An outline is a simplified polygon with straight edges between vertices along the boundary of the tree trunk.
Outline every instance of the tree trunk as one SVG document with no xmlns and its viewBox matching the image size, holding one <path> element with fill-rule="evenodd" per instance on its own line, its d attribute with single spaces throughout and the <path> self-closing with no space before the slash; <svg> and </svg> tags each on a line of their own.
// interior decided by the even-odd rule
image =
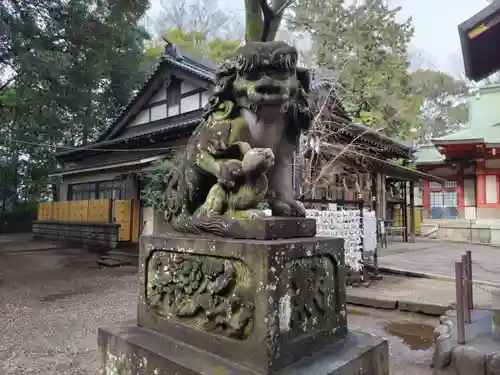
<svg viewBox="0 0 500 375">
<path fill-rule="evenodd" d="M 293 1 L 287 0 L 273 0 L 271 6 L 267 5 L 267 9 L 272 12 L 272 19 L 267 20 L 269 22 L 269 28 L 266 40 L 262 40 L 263 32 L 265 29 L 265 20 L 262 4 L 268 4 L 266 0 L 245 0 L 245 17 L 246 27 L 245 37 L 247 42 L 254 41 L 274 41 L 282 20 L 284 11 Z"/>
<path fill-rule="evenodd" d="M 245 34 L 246 42 L 255 41 L 260 41 L 262 36 L 263 26 L 263 20 L 262 11 L 258 0 L 245 0 Z"/>
</svg>

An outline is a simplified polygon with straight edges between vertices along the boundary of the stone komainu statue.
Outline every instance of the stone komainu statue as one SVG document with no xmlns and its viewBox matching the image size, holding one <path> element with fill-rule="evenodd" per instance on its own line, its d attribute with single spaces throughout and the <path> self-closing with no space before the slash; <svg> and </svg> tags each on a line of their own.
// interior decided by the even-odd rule
<svg viewBox="0 0 500 375">
<path fill-rule="evenodd" d="M 303 206 L 295 200 L 292 185 L 292 170 L 293 156 L 301 131 L 308 129 L 311 121 L 307 97 L 309 86 L 309 75 L 307 70 L 297 68 L 297 50 L 282 42 L 250 42 L 237 50 L 233 56 L 220 64 L 212 97 L 207 105 L 201 122 L 190 137 L 184 156 L 178 170 L 170 175 L 166 194 L 168 203 L 165 216 L 175 230 L 190 233 L 201 233 L 205 232 L 232 237 L 241 237 L 238 219 L 253 218 L 260 203 L 267 202 L 274 216 L 306 216 Z M 268 177 L 263 179 L 243 167 L 242 161 L 249 150 L 255 150 L 245 158 L 246 165 Z M 228 209 L 229 196 L 236 196 L 239 203 L 238 210 Z"/>
</svg>

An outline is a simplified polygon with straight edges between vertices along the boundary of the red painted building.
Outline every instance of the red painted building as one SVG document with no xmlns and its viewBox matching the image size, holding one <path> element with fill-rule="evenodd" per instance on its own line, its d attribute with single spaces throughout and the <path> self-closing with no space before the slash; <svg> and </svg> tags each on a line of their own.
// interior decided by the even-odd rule
<svg viewBox="0 0 500 375">
<path fill-rule="evenodd" d="M 420 146 L 415 151 L 416 163 L 418 169 L 446 179 L 445 183 L 439 183 L 424 181 L 423 193 L 424 218 L 432 220 L 466 220 L 470 223 L 479 224 L 490 226 L 500 222 L 500 85 L 491 85 L 471 91 L 468 99 L 469 121 L 467 128 L 439 138 L 433 139 L 431 144 Z"/>
</svg>

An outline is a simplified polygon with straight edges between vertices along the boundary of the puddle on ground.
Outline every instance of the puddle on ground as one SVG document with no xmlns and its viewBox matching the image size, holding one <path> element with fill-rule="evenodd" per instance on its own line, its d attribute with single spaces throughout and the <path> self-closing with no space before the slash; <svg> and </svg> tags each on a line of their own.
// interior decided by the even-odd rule
<svg viewBox="0 0 500 375">
<path fill-rule="evenodd" d="M 407 346 L 412 350 L 427 350 L 434 344 L 434 326 L 412 322 L 402 322 L 391 322 L 386 325 L 384 329 L 389 334 L 400 338 L 406 346 Z"/>
</svg>

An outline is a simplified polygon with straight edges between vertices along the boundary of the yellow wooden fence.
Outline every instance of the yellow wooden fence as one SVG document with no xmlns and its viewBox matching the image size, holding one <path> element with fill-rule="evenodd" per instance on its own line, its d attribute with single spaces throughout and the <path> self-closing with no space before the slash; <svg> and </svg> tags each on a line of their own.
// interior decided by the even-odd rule
<svg viewBox="0 0 500 375">
<path fill-rule="evenodd" d="M 420 233 L 420 225 L 423 219 L 423 208 L 421 207 L 415 207 L 415 226 L 414 224 L 415 233 Z M 395 208 L 394 211 L 394 226 L 403 226 L 403 220 L 402 209 L 400 208 Z M 408 227 L 410 224 L 410 208 L 407 208 L 407 221 Z"/>
<path fill-rule="evenodd" d="M 140 226 L 140 200 L 78 200 L 76 201 L 64 201 L 48 203 L 39 203 L 37 219 L 47 221 L 78 222 L 108 223 L 112 222 L 120 224 L 119 237 L 119 241 L 126 242 L 130 241 L 136 243 L 138 242 Z"/>
</svg>

